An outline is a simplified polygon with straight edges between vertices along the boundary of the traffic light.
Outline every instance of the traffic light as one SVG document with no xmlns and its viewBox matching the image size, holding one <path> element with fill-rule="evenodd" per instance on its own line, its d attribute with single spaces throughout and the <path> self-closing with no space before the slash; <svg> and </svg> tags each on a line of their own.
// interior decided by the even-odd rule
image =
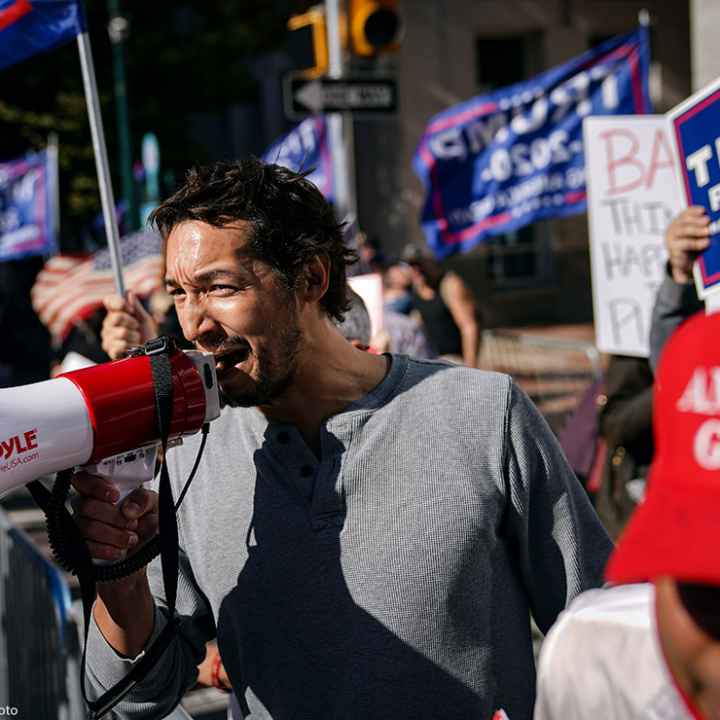
<svg viewBox="0 0 720 720">
<path fill-rule="evenodd" d="M 368 57 L 384 52 L 395 50 L 399 47 L 399 41 L 401 30 L 401 24 L 400 17 L 397 11 L 397 0 L 349 0 L 349 26 L 352 50 L 357 56 Z"/>
<path fill-rule="evenodd" d="M 323 76 L 328 70 L 328 51 L 325 15 L 322 6 L 314 6 L 304 13 L 290 17 L 287 26 L 290 31 L 289 40 L 289 52 L 297 68 L 308 78 Z"/>
</svg>

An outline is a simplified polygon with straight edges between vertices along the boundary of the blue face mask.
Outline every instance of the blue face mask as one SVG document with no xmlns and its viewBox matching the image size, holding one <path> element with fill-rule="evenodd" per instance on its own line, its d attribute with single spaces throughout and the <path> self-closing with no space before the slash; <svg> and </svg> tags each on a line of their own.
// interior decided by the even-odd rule
<svg viewBox="0 0 720 720">
<path fill-rule="evenodd" d="M 386 302 L 384 306 L 386 310 L 406 315 L 410 313 L 413 308 L 413 302 L 410 293 L 406 293 L 402 295 Z"/>
</svg>

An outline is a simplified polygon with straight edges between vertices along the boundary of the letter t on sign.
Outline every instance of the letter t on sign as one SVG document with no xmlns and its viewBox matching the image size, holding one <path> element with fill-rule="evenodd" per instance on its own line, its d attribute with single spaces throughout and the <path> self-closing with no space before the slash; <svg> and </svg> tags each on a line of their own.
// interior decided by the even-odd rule
<svg viewBox="0 0 720 720">
<path fill-rule="evenodd" d="M 708 144 L 703 146 L 691 154 L 687 156 L 686 160 L 687 170 L 695 172 L 695 179 L 698 187 L 702 188 L 709 182 L 708 161 L 712 156 L 712 151 L 710 145 Z"/>
</svg>

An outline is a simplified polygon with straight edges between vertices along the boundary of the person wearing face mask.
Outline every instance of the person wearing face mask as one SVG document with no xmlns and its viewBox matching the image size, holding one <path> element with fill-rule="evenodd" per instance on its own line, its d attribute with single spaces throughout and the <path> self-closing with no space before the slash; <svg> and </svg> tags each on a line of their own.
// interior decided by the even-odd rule
<svg viewBox="0 0 720 720">
<path fill-rule="evenodd" d="M 530 614 L 544 631 L 578 592 L 597 586 L 612 545 L 546 423 L 508 376 L 388 353 L 379 355 L 354 348 L 337 329 L 349 307 L 345 267 L 355 259 L 328 204 L 316 187 L 288 169 L 250 159 L 191 171 L 182 187 L 155 210 L 153 219 L 166 241 L 166 280 L 184 335 L 198 349 L 213 354 L 226 407 L 212 424 L 198 472 L 178 514 L 181 568 L 177 605 L 178 634 L 153 669 L 115 709 L 124 718 L 164 717 L 195 680 L 207 640 L 216 635 L 224 674 L 246 716 L 259 719 L 445 718 L 488 717 L 501 708 L 514 720 L 531 718 L 535 680 Z M 169 621 L 157 561 L 126 580 L 99 586 L 88 643 L 88 673 L 94 693 L 115 683 Z M 153 489 L 139 489 L 120 505 L 102 479 L 80 473 L 74 477 L 77 519 L 94 558 L 117 559 L 133 553 L 156 530 L 158 498 Z M 110 298 L 103 333 L 104 345 L 113 358 L 157 331 L 149 318 L 122 298 Z M 201 439 L 193 436 L 168 451 L 167 460 L 176 497 L 189 473 Z"/>
<path fill-rule="evenodd" d="M 546 638 L 541 652 L 535 720 L 570 718 L 577 720 L 710 720 L 720 717 L 720 507 L 720 346 L 715 341 L 720 335 L 720 314 L 694 316 L 675 331 L 664 350 L 656 376 L 654 403 L 655 454 L 650 470 L 646 497 L 636 510 L 609 563 L 606 576 L 615 586 L 582 594 L 562 615 Z"/>
</svg>

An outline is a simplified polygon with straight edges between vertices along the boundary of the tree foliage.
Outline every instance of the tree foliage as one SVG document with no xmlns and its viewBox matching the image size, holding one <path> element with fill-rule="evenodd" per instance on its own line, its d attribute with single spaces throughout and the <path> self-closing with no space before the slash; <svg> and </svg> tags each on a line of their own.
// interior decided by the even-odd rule
<svg viewBox="0 0 720 720">
<path fill-rule="evenodd" d="M 206 0 L 199 2 L 168 0 L 121 0 L 121 11 L 130 22 L 130 33 L 125 43 L 126 75 L 134 160 L 140 157 L 140 137 L 150 130 L 159 137 L 163 166 L 180 177 L 189 165 L 207 160 L 207 151 L 190 133 L 188 119 L 195 113 L 221 113 L 230 105 L 252 102 L 257 96 L 256 83 L 248 69 L 251 58 L 285 46 L 287 17 L 301 4 L 292 0 Z M 60 185 L 63 249 L 87 249 L 94 242 L 87 233 L 100 209 L 95 167 L 76 44 L 72 43 L 49 53 L 41 54 L 0 72 L 0 162 L 46 145 L 49 132 L 55 132 L 59 138 Z M 105 0 L 88 0 L 86 8 L 116 198 L 120 191 L 111 45 L 107 31 L 108 9 Z"/>
</svg>

